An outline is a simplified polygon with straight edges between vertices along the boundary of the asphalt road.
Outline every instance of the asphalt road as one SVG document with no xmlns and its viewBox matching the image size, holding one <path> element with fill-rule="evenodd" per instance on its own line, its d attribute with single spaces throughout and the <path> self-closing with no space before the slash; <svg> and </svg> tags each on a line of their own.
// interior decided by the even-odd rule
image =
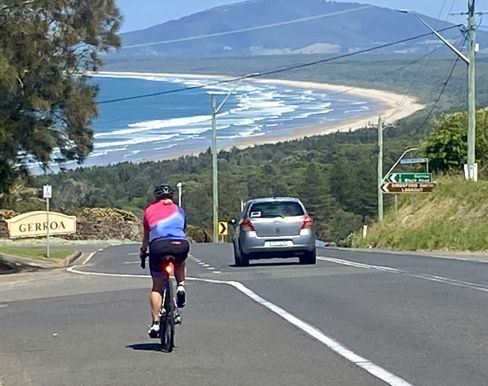
<svg viewBox="0 0 488 386">
<path fill-rule="evenodd" d="M 137 245 L 112 247 L 96 254 L 88 263 L 68 272 L 61 270 L 0 276 L 0 385 L 131 385 L 135 384 L 148 385 L 382 385 L 486 385 L 488 377 L 488 339 L 486 334 L 488 289 L 488 263 L 442 259 L 425 256 L 319 249 L 319 260 L 316 266 L 300 266 L 295 259 L 252 261 L 250 267 L 238 268 L 233 266 L 231 245 L 194 244 L 188 266 L 188 305 L 184 310 L 183 325 L 178 327 L 175 352 L 168 354 L 158 351 L 157 341 L 147 338 L 149 277 L 138 266 Z"/>
</svg>

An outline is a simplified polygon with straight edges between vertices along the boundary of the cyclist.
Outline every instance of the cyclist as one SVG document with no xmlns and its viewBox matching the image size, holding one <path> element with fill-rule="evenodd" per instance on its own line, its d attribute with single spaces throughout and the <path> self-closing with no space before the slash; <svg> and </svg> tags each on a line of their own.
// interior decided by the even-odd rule
<svg viewBox="0 0 488 386">
<path fill-rule="evenodd" d="M 175 190 L 170 184 L 161 184 L 154 188 L 155 200 L 145 208 L 143 222 L 144 234 L 139 257 L 144 260 L 149 247 L 149 265 L 152 278 L 152 287 L 150 295 L 150 305 L 152 320 L 148 333 L 151 338 L 158 337 L 160 326 L 159 313 L 162 302 L 162 298 L 160 290 L 164 284 L 164 276 L 162 272 L 162 257 L 169 255 L 174 256 L 174 273 L 178 285 L 176 293 L 177 307 L 184 307 L 186 303 L 186 296 L 184 285 L 186 270 L 186 261 L 189 251 L 189 244 L 185 236 L 186 222 L 185 211 L 173 202 Z"/>
</svg>

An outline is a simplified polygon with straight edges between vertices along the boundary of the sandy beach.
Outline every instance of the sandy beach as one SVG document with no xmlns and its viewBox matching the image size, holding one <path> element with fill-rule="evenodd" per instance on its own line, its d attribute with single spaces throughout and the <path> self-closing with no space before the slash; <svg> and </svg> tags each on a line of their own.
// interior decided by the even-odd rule
<svg viewBox="0 0 488 386">
<path fill-rule="evenodd" d="M 252 83 L 282 86 L 306 90 L 319 90 L 334 94 L 344 94 L 356 96 L 362 99 L 374 101 L 379 107 L 376 111 L 372 111 L 365 116 L 329 124 L 309 125 L 305 127 L 297 127 L 291 134 L 285 135 L 281 134 L 277 135 L 268 134 L 263 136 L 237 139 L 232 145 L 226 148 L 234 147 L 243 148 L 252 146 L 300 139 L 308 136 L 329 134 L 335 132 L 353 131 L 365 127 L 376 126 L 380 114 L 387 123 L 393 123 L 414 113 L 426 107 L 419 103 L 415 97 L 403 95 L 388 91 L 322 83 L 317 82 L 271 79 L 258 79 L 254 78 L 244 80 L 245 82 Z M 235 77 L 213 75 L 193 74 L 161 73 L 137 72 L 110 72 L 104 71 L 96 74 L 103 76 L 130 77 L 151 77 L 158 78 L 177 77 L 183 79 L 201 79 L 218 81 L 235 79 Z M 206 149 L 188 149 L 185 153 L 171 154 L 171 150 L 165 157 L 158 157 L 157 160 L 176 158 L 183 155 L 196 155 Z"/>
</svg>

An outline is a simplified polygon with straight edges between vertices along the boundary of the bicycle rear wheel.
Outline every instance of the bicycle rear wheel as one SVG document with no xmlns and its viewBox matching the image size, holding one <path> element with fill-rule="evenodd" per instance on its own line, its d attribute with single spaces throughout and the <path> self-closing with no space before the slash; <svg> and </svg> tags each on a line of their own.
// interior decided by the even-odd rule
<svg viewBox="0 0 488 386">
<path fill-rule="evenodd" d="M 161 317 L 161 323 L 160 321 L 161 328 L 160 332 L 161 346 L 162 351 L 170 353 L 174 349 L 175 326 L 175 318 L 176 308 L 174 302 L 175 286 L 173 278 L 167 278 L 166 283 L 163 310 L 164 308 L 164 313 Z"/>
</svg>

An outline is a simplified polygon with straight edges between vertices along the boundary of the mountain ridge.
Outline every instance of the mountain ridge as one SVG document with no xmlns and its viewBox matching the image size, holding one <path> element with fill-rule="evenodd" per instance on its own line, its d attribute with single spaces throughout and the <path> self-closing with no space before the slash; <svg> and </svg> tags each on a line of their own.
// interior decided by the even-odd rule
<svg viewBox="0 0 488 386">
<path fill-rule="evenodd" d="M 172 56 L 250 56 L 276 54 L 331 54 L 352 52 L 430 32 L 412 15 L 407 15 L 391 9 L 362 3 L 347 2 L 347 3 L 319 0 L 280 0 L 279 4 L 274 0 L 249 0 L 242 2 L 213 8 L 137 31 L 122 34 L 123 46 L 128 47 L 120 51 L 119 55 Z M 392 52 L 419 53 L 442 44 L 433 35 L 410 42 L 406 42 L 385 51 Z M 462 32 L 454 28 L 442 34 L 459 46 L 463 40 Z M 454 24 L 421 15 L 424 20 L 437 29 L 456 26 Z M 488 33 L 479 32 L 479 41 L 488 43 Z"/>
</svg>

